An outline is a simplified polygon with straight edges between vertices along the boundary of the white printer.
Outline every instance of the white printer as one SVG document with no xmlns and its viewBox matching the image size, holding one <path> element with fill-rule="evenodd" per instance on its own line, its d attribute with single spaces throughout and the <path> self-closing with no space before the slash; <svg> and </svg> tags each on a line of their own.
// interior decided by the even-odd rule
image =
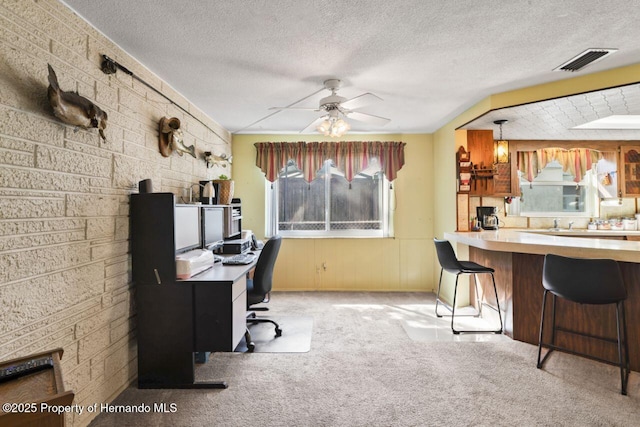
<svg viewBox="0 0 640 427">
<path fill-rule="evenodd" d="M 176 255 L 176 274 L 177 278 L 182 280 L 187 279 L 214 266 L 214 254 L 209 250 L 197 249 Z"/>
</svg>

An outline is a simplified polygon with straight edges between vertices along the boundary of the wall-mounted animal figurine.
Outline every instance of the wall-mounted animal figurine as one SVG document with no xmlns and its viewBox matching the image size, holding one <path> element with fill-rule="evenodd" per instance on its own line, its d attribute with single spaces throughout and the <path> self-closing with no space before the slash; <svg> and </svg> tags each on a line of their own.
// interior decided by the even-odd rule
<svg viewBox="0 0 640 427">
<path fill-rule="evenodd" d="M 102 139 L 106 142 L 106 137 L 104 131 L 107 125 L 107 113 L 102 110 L 92 102 L 86 98 L 81 96 L 76 92 L 68 91 L 62 91 L 59 86 L 56 74 L 52 67 L 48 63 L 49 79 L 48 97 L 55 116 L 64 122 L 84 129 L 97 128 Z"/>
<path fill-rule="evenodd" d="M 175 117 L 172 118 L 164 117 L 160 120 L 159 127 L 159 149 L 161 154 L 165 157 L 169 157 L 174 150 L 181 156 L 185 153 L 189 154 L 195 158 L 197 158 L 195 152 L 195 146 L 193 145 L 188 147 L 184 145 L 183 134 L 182 130 L 180 128 L 180 120 Z"/>
</svg>

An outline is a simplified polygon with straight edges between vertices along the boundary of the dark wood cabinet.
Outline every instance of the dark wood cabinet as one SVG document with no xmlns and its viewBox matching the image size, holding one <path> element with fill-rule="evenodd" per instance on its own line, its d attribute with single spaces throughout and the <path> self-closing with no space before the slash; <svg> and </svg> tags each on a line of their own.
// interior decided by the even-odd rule
<svg viewBox="0 0 640 427">
<path fill-rule="evenodd" d="M 511 163 L 495 163 L 493 130 L 467 130 L 467 150 L 470 155 L 471 165 L 471 179 L 469 191 L 471 196 L 509 196 L 513 195 L 512 181 L 512 172 Z"/>
<path fill-rule="evenodd" d="M 226 388 L 225 382 L 194 382 L 194 352 L 234 351 L 246 331 L 246 274 L 253 265 L 233 266 L 214 265 L 203 273 L 186 280 L 177 280 L 175 262 L 175 197 L 170 193 L 132 194 L 130 210 L 132 266 L 136 297 L 138 352 L 138 388 Z"/>
<path fill-rule="evenodd" d="M 146 193 L 144 194 L 132 194 L 130 204 L 131 248 L 132 258 L 132 278 L 134 283 L 144 283 L 153 284 L 158 282 L 168 284 L 172 283 L 176 280 L 174 223 L 175 219 L 175 196 L 171 193 Z"/>
<path fill-rule="evenodd" d="M 640 196 L 640 146 L 620 146 L 620 165 L 619 170 L 621 171 L 620 180 L 620 195 L 623 197 L 636 197 Z"/>
</svg>

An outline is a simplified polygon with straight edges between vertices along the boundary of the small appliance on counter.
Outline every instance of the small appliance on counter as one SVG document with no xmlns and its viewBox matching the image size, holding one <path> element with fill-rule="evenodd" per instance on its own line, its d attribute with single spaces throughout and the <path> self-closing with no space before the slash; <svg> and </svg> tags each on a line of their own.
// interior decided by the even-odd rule
<svg viewBox="0 0 640 427">
<path fill-rule="evenodd" d="M 216 193 L 217 194 L 215 186 L 213 182 L 209 180 L 202 180 L 204 181 L 199 181 L 200 191 L 199 200 L 202 204 L 206 204 L 210 205 L 217 203 Z"/>
<path fill-rule="evenodd" d="M 497 230 L 499 226 L 499 222 L 497 214 L 497 208 L 493 206 L 478 206 L 476 208 L 477 218 L 480 222 L 481 228 L 485 230 Z"/>
</svg>

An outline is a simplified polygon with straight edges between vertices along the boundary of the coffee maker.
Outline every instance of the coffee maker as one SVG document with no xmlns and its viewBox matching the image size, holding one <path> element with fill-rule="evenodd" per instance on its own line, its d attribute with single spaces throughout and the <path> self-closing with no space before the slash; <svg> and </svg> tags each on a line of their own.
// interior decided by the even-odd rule
<svg viewBox="0 0 640 427">
<path fill-rule="evenodd" d="M 497 213 L 497 208 L 492 206 L 478 206 L 476 208 L 477 218 L 480 222 L 481 228 L 485 230 L 497 230 L 499 226 L 498 218 Z"/>
</svg>

